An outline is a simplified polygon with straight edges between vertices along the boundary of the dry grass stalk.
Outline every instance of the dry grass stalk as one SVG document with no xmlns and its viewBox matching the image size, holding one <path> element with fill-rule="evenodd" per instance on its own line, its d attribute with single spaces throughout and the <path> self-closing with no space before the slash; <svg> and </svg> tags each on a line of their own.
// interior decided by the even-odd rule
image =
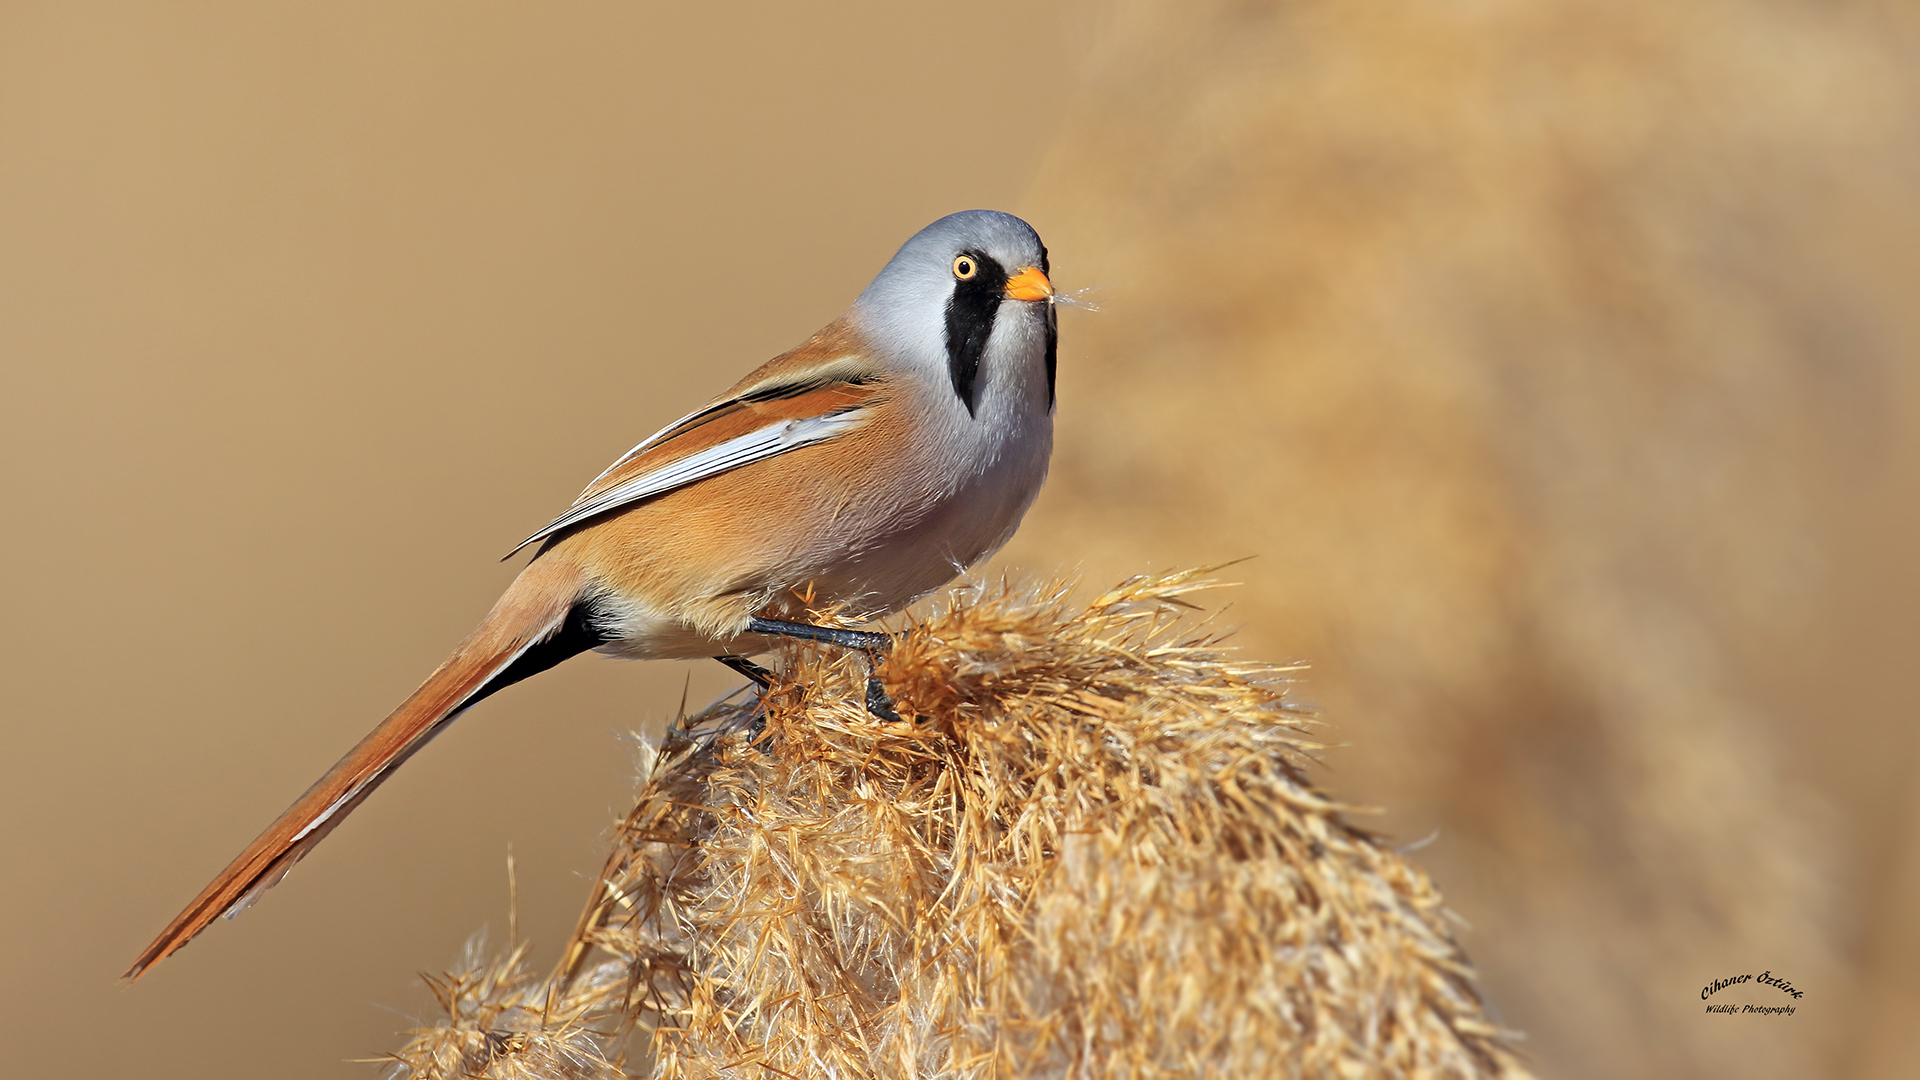
<svg viewBox="0 0 1920 1080">
<path fill-rule="evenodd" d="M 535 979 L 515 953 L 435 985 L 450 1016 L 396 1055 L 413 1077 L 603 1077 L 636 1067 L 661 1076 L 1522 1076 L 1502 1033 L 1487 1020 L 1436 890 L 1417 868 L 1341 816 L 1342 808 L 1304 780 L 1301 716 L 1284 701 L 1285 671 L 1234 660 L 1179 615 L 1204 582 L 1191 573 L 1132 580 L 1077 611 L 1061 589 L 975 591 L 911 628 L 882 674 L 911 724 L 885 724 L 863 710 L 857 664 L 804 649 L 790 657 L 791 679 L 767 694 L 764 734 L 753 738 L 752 706 L 720 704 L 673 732 L 650 764 L 637 805 L 620 826 L 606 872 L 554 977 Z"/>
</svg>

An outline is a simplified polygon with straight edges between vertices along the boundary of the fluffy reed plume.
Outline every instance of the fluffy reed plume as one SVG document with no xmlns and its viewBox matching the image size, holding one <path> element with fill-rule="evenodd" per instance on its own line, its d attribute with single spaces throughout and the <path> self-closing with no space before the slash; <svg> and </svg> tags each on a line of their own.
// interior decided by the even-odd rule
<svg viewBox="0 0 1920 1080">
<path fill-rule="evenodd" d="M 794 677 L 766 695 L 763 730 L 751 704 L 720 704 L 674 730 L 649 760 L 638 803 L 621 824 L 603 876 L 554 976 L 536 978 L 519 950 L 434 983 L 449 1019 L 417 1035 L 396 1058 L 411 1077 L 612 1077 L 631 1069 L 667 1076 L 1516 1076 L 1524 1072 L 1482 1008 L 1438 894 L 1426 877 L 1302 779 L 1302 717 L 1284 701 L 1285 671 L 1230 659 L 1212 634 L 1179 619 L 1187 595 L 1207 584 L 1191 574 L 1133 579 L 1077 611 L 1061 589 L 976 591 L 910 629 L 882 671 L 910 724 L 881 723 L 862 708 L 858 664 L 804 650 L 790 658 Z"/>
</svg>

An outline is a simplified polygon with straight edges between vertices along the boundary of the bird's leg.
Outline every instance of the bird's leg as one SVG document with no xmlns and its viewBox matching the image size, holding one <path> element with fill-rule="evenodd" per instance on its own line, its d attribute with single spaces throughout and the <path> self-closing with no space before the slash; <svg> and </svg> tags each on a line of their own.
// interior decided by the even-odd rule
<svg viewBox="0 0 1920 1080">
<path fill-rule="evenodd" d="M 757 705 L 750 718 L 748 726 L 751 740 L 757 742 L 765 728 L 767 704 L 764 697 L 772 683 L 773 675 L 771 671 L 752 662 L 744 657 L 728 654 L 713 657 L 717 661 L 750 680 L 758 688 L 759 694 Z"/>
<path fill-rule="evenodd" d="M 891 639 L 883 633 L 815 626 L 810 624 L 758 618 L 751 618 L 748 632 L 816 642 L 859 650 L 867 657 L 869 672 L 866 687 L 866 708 L 877 718 L 891 722 L 903 722 L 875 672 L 880 658 L 890 649 Z"/>
<path fill-rule="evenodd" d="M 744 657 L 733 655 L 714 656 L 714 659 L 753 682 L 760 690 L 764 691 L 770 688 L 773 676 L 771 671 L 752 662 Z"/>
<path fill-rule="evenodd" d="M 890 639 L 883 633 L 816 626 L 809 624 L 759 618 L 751 618 L 746 632 L 771 636 L 779 636 L 834 645 L 845 648 L 858 649 L 871 656 L 885 653 L 890 647 Z"/>
</svg>

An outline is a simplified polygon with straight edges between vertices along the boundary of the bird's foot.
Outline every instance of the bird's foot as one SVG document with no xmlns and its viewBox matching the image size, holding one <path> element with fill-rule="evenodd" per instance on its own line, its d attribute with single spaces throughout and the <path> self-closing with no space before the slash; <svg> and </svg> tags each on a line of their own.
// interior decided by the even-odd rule
<svg viewBox="0 0 1920 1080">
<path fill-rule="evenodd" d="M 871 673 L 867 678 L 865 705 L 870 714 L 881 720 L 894 723 L 904 723 L 904 720 L 895 709 L 892 700 L 885 690 L 878 676 Z"/>
<path fill-rule="evenodd" d="M 866 685 L 865 705 L 871 715 L 888 722 L 904 722 L 875 672 L 881 659 L 891 649 L 892 639 L 883 633 L 816 626 L 809 624 L 757 618 L 752 618 L 748 628 L 750 632 L 829 644 L 861 651 L 867 658 L 869 673 Z"/>
</svg>

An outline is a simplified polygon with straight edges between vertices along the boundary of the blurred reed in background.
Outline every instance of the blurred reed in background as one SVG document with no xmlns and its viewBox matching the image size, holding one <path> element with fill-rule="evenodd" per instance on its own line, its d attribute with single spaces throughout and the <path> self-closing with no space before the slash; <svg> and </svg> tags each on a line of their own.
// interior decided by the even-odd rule
<svg viewBox="0 0 1920 1080">
<path fill-rule="evenodd" d="M 1543 1074 L 1570 1077 L 1914 1075 L 1913 1017 L 1876 961 L 1913 917 L 1898 877 L 1915 846 L 1862 847 L 1867 822 L 1902 817 L 1911 757 L 1896 718 L 1795 709 L 1818 672 L 1780 673 L 1783 659 L 1818 660 L 1826 633 L 1864 645 L 1895 628 L 1839 624 L 1831 598 L 1851 541 L 1833 523 L 1871 521 L 1913 410 L 1912 362 L 1920 345 L 1920 109 L 1911 12 L 1865 4 L 1595 2 L 1443 4 L 1141 0 L 1106 14 L 1081 96 L 1043 172 L 1034 207 L 1065 287 L 1092 285 L 1104 311 L 1066 323 L 1055 478 L 1012 555 L 1027 565 L 1080 557 L 1091 576 L 1256 553 L 1233 613 L 1254 656 L 1311 661 L 1307 695 L 1328 706 L 1332 789 L 1388 808 L 1387 826 L 1411 841 L 1438 830 L 1420 858 L 1474 928 L 1465 938 L 1502 1020 L 1522 1030 Z M 1720 973 L 1768 969 L 1813 988 L 1793 1019 L 1765 1024 L 1703 1015 L 1698 989 Z"/>
</svg>

